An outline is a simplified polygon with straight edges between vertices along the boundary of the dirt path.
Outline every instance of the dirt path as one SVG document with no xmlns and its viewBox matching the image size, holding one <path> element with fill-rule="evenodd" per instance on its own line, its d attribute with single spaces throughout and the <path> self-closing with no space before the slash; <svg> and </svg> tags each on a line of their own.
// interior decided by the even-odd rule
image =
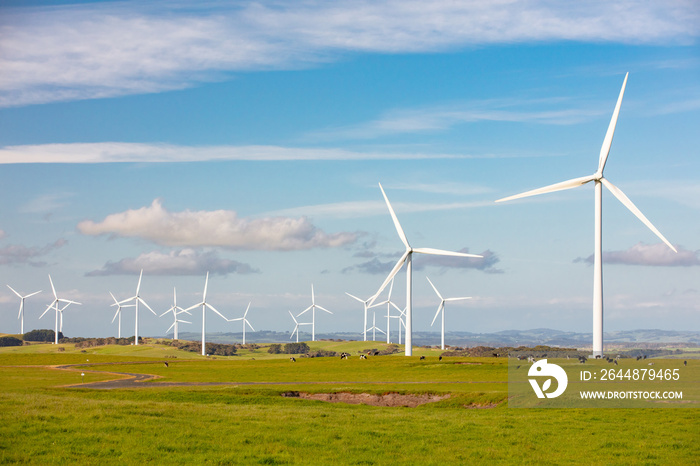
<svg viewBox="0 0 700 466">
<path fill-rule="evenodd" d="M 139 361 L 137 362 L 89 363 L 52 366 L 46 366 L 53 369 L 98 374 L 110 374 L 119 377 L 111 380 L 68 385 L 64 387 L 75 388 L 98 389 L 125 389 L 165 387 L 210 386 L 240 386 L 273 385 L 285 386 L 294 385 L 321 385 L 325 384 L 340 385 L 404 385 L 433 384 L 506 384 L 506 381 L 452 381 L 448 382 L 432 381 L 423 381 L 419 382 L 405 381 L 298 381 L 272 382 L 159 382 L 143 383 L 163 378 L 159 375 L 93 370 L 85 370 L 80 368 L 100 366 L 160 363 L 162 361 Z"/>
</svg>

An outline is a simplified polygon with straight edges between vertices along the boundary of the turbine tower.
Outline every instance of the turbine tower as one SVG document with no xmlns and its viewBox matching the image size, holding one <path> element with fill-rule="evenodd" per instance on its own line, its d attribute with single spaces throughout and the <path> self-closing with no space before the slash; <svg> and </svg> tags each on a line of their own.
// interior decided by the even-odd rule
<svg viewBox="0 0 700 466">
<path fill-rule="evenodd" d="M 243 317 L 240 318 L 230 319 L 229 322 L 238 321 L 243 321 L 243 339 L 242 344 L 245 345 L 246 343 L 246 325 L 248 325 L 251 329 L 251 330 L 255 331 L 251 324 L 249 322 L 246 318 L 247 315 L 251 305 L 250 301 L 249 303 Z"/>
<path fill-rule="evenodd" d="M 126 305 L 122 305 L 110 291 L 110 294 L 115 302 L 115 304 L 110 305 L 113 306 L 117 306 L 117 310 L 113 318 L 111 323 L 115 323 L 114 322 L 118 315 L 118 338 L 121 339 L 121 309 L 125 307 L 133 307 L 136 305 L 134 304 Z"/>
<path fill-rule="evenodd" d="M 191 322 L 178 319 L 178 314 L 183 313 L 191 314 L 183 309 L 177 305 L 176 293 L 176 289 L 174 287 L 174 301 L 173 306 L 159 316 L 161 317 L 170 312 L 173 312 L 174 321 L 172 325 L 166 330 L 166 335 L 172 328 L 174 331 L 174 340 L 179 340 L 179 323 L 186 323 L 191 324 Z"/>
<path fill-rule="evenodd" d="M 7 284 L 7 286 L 10 290 L 20 298 L 20 305 L 19 309 L 18 318 L 20 321 L 20 334 L 24 334 L 24 303 L 25 299 L 41 292 L 41 290 L 36 292 L 31 293 L 25 296 L 23 296 Z"/>
<path fill-rule="evenodd" d="M 298 322 L 294 315 L 289 311 L 290 316 L 291 316 L 295 323 L 295 326 L 291 335 L 290 334 L 290 339 L 293 338 L 295 333 L 296 333 L 296 341 L 298 344 L 299 340 L 299 327 L 302 325 L 312 325 L 312 323 L 307 323 L 309 322 L 302 323 Z"/>
<path fill-rule="evenodd" d="M 499 202 L 569 189 L 577 187 L 593 181 L 595 185 L 595 219 L 594 242 L 594 268 L 593 291 L 593 357 L 603 356 L 603 316 L 602 261 L 602 189 L 603 185 L 626 207 L 669 247 L 676 253 L 676 248 L 662 235 L 621 190 L 603 176 L 603 171 L 605 167 L 611 146 L 629 72 L 625 76 L 619 96 L 606 134 L 600 151 L 598 168 L 594 174 L 554 184 L 497 200 Z"/>
<path fill-rule="evenodd" d="M 206 307 L 213 311 L 225 320 L 229 320 L 224 316 L 217 310 L 213 306 L 206 302 L 206 298 L 208 282 L 208 278 L 209 272 L 207 272 L 206 276 L 202 302 L 196 304 L 184 310 L 186 312 L 196 308 L 200 306 L 202 307 L 202 340 L 201 338 L 202 353 L 200 353 L 204 356 L 206 355 L 205 348 L 206 320 Z"/>
<path fill-rule="evenodd" d="M 142 279 L 143 269 L 141 270 L 135 296 L 134 296 L 118 303 L 121 304 L 127 303 L 133 301 L 135 309 L 135 338 L 134 345 L 138 345 L 139 339 L 138 340 L 139 320 L 139 303 L 143 304 L 148 309 L 155 315 L 158 316 L 153 310 L 140 296 L 140 287 Z"/>
<path fill-rule="evenodd" d="M 319 305 L 315 304 L 314 290 L 313 283 L 311 287 L 312 293 L 312 305 L 307 308 L 295 317 L 299 317 L 303 314 L 310 310 L 312 311 L 312 323 L 311 321 L 312 329 L 312 341 L 315 341 L 315 312 L 316 308 L 317 308 L 330 314 L 332 314 L 332 312 L 326 309 Z"/>
<path fill-rule="evenodd" d="M 441 349 L 444 350 L 445 348 L 445 302 L 473 299 L 469 297 L 443 298 L 435 286 L 430 279 L 426 277 L 439 298 L 441 299 L 441 301 L 431 325 L 431 328 L 440 313 L 442 313 L 441 334 Z"/>
<path fill-rule="evenodd" d="M 49 278 L 52 290 L 54 296 L 54 300 L 49 304 L 44 312 L 40 317 L 41 319 L 51 308 L 55 309 L 55 340 L 54 344 L 58 344 L 60 327 L 62 329 L 62 321 L 59 325 L 59 315 L 60 313 L 62 318 L 62 312 L 68 305 L 72 304 L 76 304 L 80 305 L 81 303 L 65 299 L 58 298 L 53 282 L 49 273 Z M 59 308 L 59 303 L 64 303 L 67 305 L 62 308 Z"/>
<path fill-rule="evenodd" d="M 412 248 L 409 243 L 394 211 L 380 183 L 379 185 L 390 213 L 399 237 L 406 248 L 404 253 L 377 292 L 372 298 L 369 304 L 371 307 L 378 296 L 391 281 L 402 267 L 404 263 L 406 264 L 407 296 L 406 300 L 405 325 L 405 356 L 412 356 L 412 257 L 413 253 L 419 253 L 433 255 L 479 258 L 484 256 L 471 254 L 441 250 L 430 248 Z"/>
</svg>

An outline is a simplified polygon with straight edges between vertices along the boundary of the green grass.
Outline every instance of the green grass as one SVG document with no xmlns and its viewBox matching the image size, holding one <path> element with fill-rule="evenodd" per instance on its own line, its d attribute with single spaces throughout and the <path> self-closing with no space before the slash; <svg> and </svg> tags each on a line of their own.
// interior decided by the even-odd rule
<svg viewBox="0 0 700 466">
<path fill-rule="evenodd" d="M 169 368 L 162 363 L 167 347 L 151 346 L 94 348 L 85 353 L 68 348 L 58 353 L 54 345 L 33 345 L 35 353 L 0 350 L 0 463 L 55 464 L 151 464 L 482 464 L 486 463 L 577 464 L 697 464 L 700 451 L 697 440 L 700 424 L 697 409 L 515 409 L 506 407 L 507 362 L 496 358 L 447 358 L 440 363 L 433 356 L 421 362 L 418 357 L 390 356 L 342 361 L 338 358 L 297 359 L 296 364 L 284 359 L 235 357 L 210 359 L 184 352 L 168 353 Z M 359 392 L 452 393 L 452 398 L 415 408 L 335 404 L 281 397 L 280 392 L 294 389 L 304 391 L 352 391 Z M 88 371 L 107 369 L 97 365 L 66 372 L 43 366 L 91 363 L 118 362 L 107 370 L 157 374 L 167 381 L 230 383 L 222 386 L 159 387 L 152 383 L 143 389 L 97 390 L 64 387 L 80 383 L 80 372 L 85 372 L 86 381 L 103 380 L 109 376 Z M 491 409 L 466 409 L 495 402 L 501 404 Z M 245 385 L 251 382 L 274 382 L 280 385 Z M 149 361 L 153 364 L 123 364 L 127 361 Z M 311 386 L 300 383 L 309 381 L 322 382 Z"/>
</svg>

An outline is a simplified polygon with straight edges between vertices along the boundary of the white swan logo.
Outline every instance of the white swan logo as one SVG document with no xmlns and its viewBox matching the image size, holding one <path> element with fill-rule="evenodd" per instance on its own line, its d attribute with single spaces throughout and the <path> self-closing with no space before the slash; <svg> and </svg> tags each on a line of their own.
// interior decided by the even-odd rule
<svg viewBox="0 0 700 466">
<path fill-rule="evenodd" d="M 555 364 L 547 362 L 547 359 L 541 359 L 531 366 L 528 372 L 528 376 L 535 377 L 547 377 L 541 388 L 536 379 L 528 379 L 538 398 L 555 398 L 561 395 L 565 390 L 568 383 L 568 378 L 565 371 L 559 366 Z M 551 393 L 546 393 L 551 386 L 552 378 L 556 379 L 557 383 L 557 387 L 555 391 Z"/>
</svg>

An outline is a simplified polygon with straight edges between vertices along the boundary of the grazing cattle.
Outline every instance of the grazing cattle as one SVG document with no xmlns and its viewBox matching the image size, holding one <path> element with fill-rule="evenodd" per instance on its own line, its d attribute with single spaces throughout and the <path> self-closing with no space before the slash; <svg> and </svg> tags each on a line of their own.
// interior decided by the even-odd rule
<svg viewBox="0 0 700 466">
<path fill-rule="evenodd" d="M 578 358 L 580 363 L 583 364 L 587 361 L 587 358 L 585 356 L 581 356 Z"/>
<path fill-rule="evenodd" d="M 618 361 L 616 360 L 614 360 L 614 365 L 618 365 Z"/>
<path fill-rule="evenodd" d="M 492 353 L 493 358 L 494 357 L 498 357 L 498 354 L 496 353 Z"/>
<path fill-rule="evenodd" d="M 296 359 L 294 357 L 290 357 L 290 361 L 292 362 L 296 362 Z"/>
<path fill-rule="evenodd" d="M 374 353 L 374 357 L 375 356 L 379 355 L 379 351 L 375 351 Z"/>
<path fill-rule="evenodd" d="M 688 360 L 684 361 L 684 366 L 687 366 L 687 361 Z"/>
<path fill-rule="evenodd" d="M 647 355 L 643 355 L 643 359 L 647 359 Z"/>
<path fill-rule="evenodd" d="M 425 356 L 420 356 L 420 360 L 425 360 Z"/>
<path fill-rule="evenodd" d="M 363 354 L 361 356 L 360 354 L 360 359 L 367 359 L 367 356 Z"/>
<path fill-rule="evenodd" d="M 439 357 L 439 361 L 442 361 L 442 358 L 444 357 L 440 356 Z"/>
<path fill-rule="evenodd" d="M 518 365 L 516 368 L 516 370 L 520 368 L 522 366 Z"/>
<path fill-rule="evenodd" d="M 637 356 L 636 359 L 638 361 L 642 359 L 642 356 Z"/>
<path fill-rule="evenodd" d="M 523 360 L 527 357 L 520 355 L 522 356 L 517 356 L 518 361 L 519 360 Z"/>
<path fill-rule="evenodd" d="M 167 361 L 164 361 L 164 363 L 165 367 L 169 367 L 169 365 Z"/>
<path fill-rule="evenodd" d="M 648 363 L 648 366 L 653 366 L 654 364 L 655 363 L 652 362 Z"/>
</svg>

